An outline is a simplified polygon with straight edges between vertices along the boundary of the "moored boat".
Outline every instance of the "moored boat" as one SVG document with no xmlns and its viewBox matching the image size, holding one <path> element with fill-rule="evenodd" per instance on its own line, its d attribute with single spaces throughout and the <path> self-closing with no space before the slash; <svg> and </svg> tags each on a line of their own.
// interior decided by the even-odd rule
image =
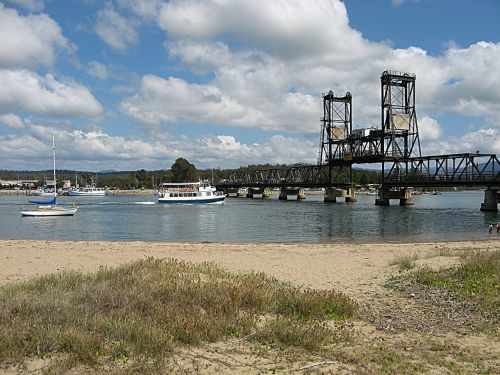
<svg viewBox="0 0 500 375">
<path fill-rule="evenodd" d="M 196 182 L 194 183 L 166 183 L 162 184 L 162 189 L 158 195 L 158 203 L 177 204 L 207 204 L 216 203 L 220 204 L 224 202 L 226 196 L 224 193 L 216 191 L 216 188 L 211 186 L 208 182 Z"/>
<path fill-rule="evenodd" d="M 52 188 L 40 188 L 31 192 L 31 195 L 36 196 L 54 196 L 54 189 Z M 57 195 L 57 192 L 56 193 Z"/>
<path fill-rule="evenodd" d="M 90 184 L 92 185 L 88 185 L 82 188 L 76 188 L 70 189 L 67 191 L 67 195 L 70 196 L 103 196 L 107 195 L 107 189 L 103 188 L 96 187 L 95 183 Z"/>
<path fill-rule="evenodd" d="M 73 216 L 77 211 L 79 207 L 75 206 L 68 208 L 56 205 L 41 205 L 34 208 L 22 209 L 20 212 L 22 216 L 38 216 L 36 217 L 43 216 Z"/>
<path fill-rule="evenodd" d="M 36 204 L 36 207 L 31 206 L 30 208 L 22 208 L 20 212 L 21 216 L 25 216 L 39 217 L 46 216 L 72 216 L 77 212 L 78 208 L 75 204 L 70 208 L 67 208 L 62 206 L 58 206 L 56 201 L 57 199 L 57 193 L 55 187 L 52 193 L 53 197 L 50 201 L 29 201 L 29 203 Z M 52 135 L 53 164 L 53 177 L 54 187 L 56 186 L 55 149 L 55 142 L 54 135 Z"/>
</svg>

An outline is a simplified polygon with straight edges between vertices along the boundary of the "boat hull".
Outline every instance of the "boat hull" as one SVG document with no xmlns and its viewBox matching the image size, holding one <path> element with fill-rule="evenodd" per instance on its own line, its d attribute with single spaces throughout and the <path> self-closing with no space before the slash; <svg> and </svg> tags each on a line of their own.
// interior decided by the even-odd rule
<svg viewBox="0 0 500 375">
<path fill-rule="evenodd" d="M 69 209 L 63 208 L 56 208 L 54 209 L 45 209 L 25 210 L 20 212 L 22 216 L 40 217 L 55 216 L 72 216 L 76 213 L 78 208 L 73 208 Z"/>
<path fill-rule="evenodd" d="M 68 191 L 67 195 L 70 196 L 106 196 L 106 192 L 104 191 L 85 192 L 81 191 Z"/>
<path fill-rule="evenodd" d="M 35 191 L 34 193 L 33 191 L 31 195 L 36 196 L 54 196 L 54 192 L 41 192 Z M 56 194 L 57 196 L 57 193 Z"/>
<path fill-rule="evenodd" d="M 159 198 L 157 203 L 166 204 L 204 204 L 223 203 L 225 199 L 225 196 L 217 196 L 213 197 L 198 197 L 200 198 L 195 197 L 187 199 L 188 198 L 174 198 L 170 197 L 164 198 Z"/>
</svg>

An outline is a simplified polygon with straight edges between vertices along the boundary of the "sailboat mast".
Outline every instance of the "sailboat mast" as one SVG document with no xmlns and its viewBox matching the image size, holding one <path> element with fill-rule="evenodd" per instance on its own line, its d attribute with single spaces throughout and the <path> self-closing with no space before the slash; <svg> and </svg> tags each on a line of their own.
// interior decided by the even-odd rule
<svg viewBox="0 0 500 375">
<path fill-rule="evenodd" d="M 56 174 L 55 155 L 55 138 L 53 133 L 52 135 L 52 140 L 53 166 L 53 174 L 54 192 L 54 197 L 58 196 L 57 195 L 57 189 L 56 178 Z"/>
</svg>

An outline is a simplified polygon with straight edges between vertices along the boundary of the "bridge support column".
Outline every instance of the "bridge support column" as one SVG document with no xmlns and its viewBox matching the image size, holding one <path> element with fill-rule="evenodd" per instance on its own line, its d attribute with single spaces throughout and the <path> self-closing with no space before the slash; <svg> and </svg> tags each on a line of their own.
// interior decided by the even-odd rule
<svg viewBox="0 0 500 375">
<path fill-rule="evenodd" d="M 412 189 L 413 188 L 403 188 L 402 190 L 401 188 L 401 193 L 402 197 L 400 199 L 400 206 L 409 206 L 414 204 Z"/>
<path fill-rule="evenodd" d="M 278 199 L 281 200 L 287 200 L 287 189 L 285 188 L 281 188 L 281 189 Z"/>
<path fill-rule="evenodd" d="M 336 203 L 336 199 L 338 195 L 337 190 L 333 188 L 327 188 L 325 189 L 324 202 L 327 202 Z"/>
<path fill-rule="evenodd" d="M 246 195 L 246 189 L 242 188 L 238 188 L 236 194 L 237 197 L 242 197 Z"/>
<path fill-rule="evenodd" d="M 355 191 L 354 187 L 350 187 L 345 190 L 345 201 L 346 203 L 351 202 L 356 202 L 357 200 Z"/>
<path fill-rule="evenodd" d="M 485 211 L 496 212 L 498 211 L 498 191 L 490 188 L 489 188 L 485 190 L 485 194 L 484 201 L 481 205 L 481 211 Z"/>
<path fill-rule="evenodd" d="M 297 195 L 297 200 L 304 200 L 306 199 L 305 195 L 305 191 L 304 188 L 299 188 Z"/>
<path fill-rule="evenodd" d="M 264 188 L 262 191 L 262 197 L 263 199 L 267 199 L 271 197 L 272 191 L 272 189 L 270 188 Z"/>
<path fill-rule="evenodd" d="M 254 192 L 252 188 L 248 188 L 246 195 L 246 198 L 253 198 L 253 196 Z"/>
<path fill-rule="evenodd" d="M 388 206 L 390 205 L 389 198 L 389 192 L 387 189 L 381 188 L 380 190 L 379 188 L 378 196 L 375 201 L 375 205 L 384 206 Z"/>
</svg>

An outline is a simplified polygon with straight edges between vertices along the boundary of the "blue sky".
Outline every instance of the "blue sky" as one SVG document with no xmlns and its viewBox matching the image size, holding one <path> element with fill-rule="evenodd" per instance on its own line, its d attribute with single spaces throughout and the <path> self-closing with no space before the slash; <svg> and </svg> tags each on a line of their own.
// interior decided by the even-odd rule
<svg viewBox="0 0 500 375">
<path fill-rule="evenodd" d="M 310 0 L 306 1 L 226 0 L 142 0 L 0 0 L 0 169 L 47 169 L 50 165 L 50 134 L 55 133 L 59 168 L 84 170 L 169 168 L 177 157 L 185 157 L 200 168 L 231 167 L 256 163 L 316 162 L 323 92 L 352 93 L 354 127 L 377 126 L 380 122 L 379 76 L 383 70 L 407 71 L 417 74 L 417 112 L 423 152 L 427 154 L 482 151 L 500 153 L 500 0 L 480 0 L 475 2 L 443 0 Z"/>
</svg>

